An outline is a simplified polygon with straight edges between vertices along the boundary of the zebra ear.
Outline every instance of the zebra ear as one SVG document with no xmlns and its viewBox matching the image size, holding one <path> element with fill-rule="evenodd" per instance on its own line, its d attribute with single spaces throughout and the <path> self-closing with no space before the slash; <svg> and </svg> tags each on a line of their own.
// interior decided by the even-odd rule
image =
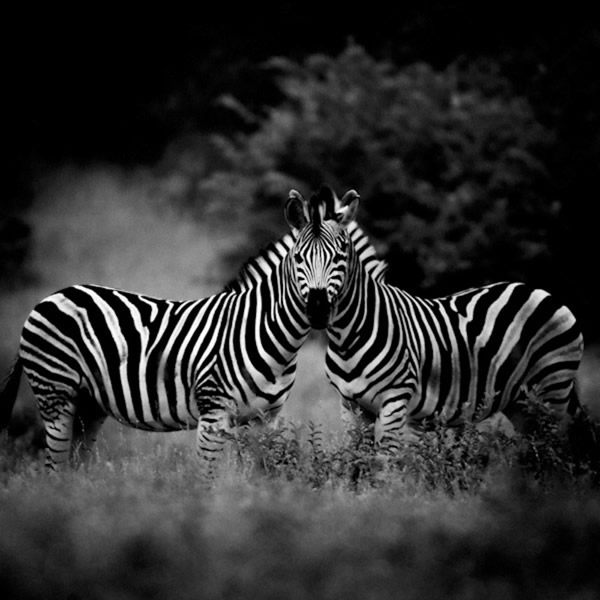
<svg viewBox="0 0 600 600">
<path fill-rule="evenodd" d="M 354 190 L 350 190 L 344 194 L 344 195 L 340 201 L 340 207 L 336 212 L 336 220 L 341 227 L 346 228 L 355 218 L 357 213 L 360 200 L 359 194 Z"/>
<path fill-rule="evenodd" d="M 306 204 L 304 199 L 300 193 L 292 189 L 289 194 L 288 198 L 286 202 L 284 211 L 286 220 L 289 226 L 294 230 L 299 230 L 308 223 L 308 217 L 306 209 Z"/>
</svg>

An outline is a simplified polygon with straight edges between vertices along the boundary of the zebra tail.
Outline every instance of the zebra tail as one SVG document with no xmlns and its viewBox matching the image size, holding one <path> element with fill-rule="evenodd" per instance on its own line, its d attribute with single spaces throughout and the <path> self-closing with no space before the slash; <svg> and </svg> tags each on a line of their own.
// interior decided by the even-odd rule
<svg viewBox="0 0 600 600">
<path fill-rule="evenodd" d="M 5 381 L 3 386 L 0 390 L 0 430 L 7 428 L 9 423 L 13 408 L 16 400 L 19 387 L 21 375 L 23 371 L 23 365 L 20 357 L 17 358 Z"/>
</svg>

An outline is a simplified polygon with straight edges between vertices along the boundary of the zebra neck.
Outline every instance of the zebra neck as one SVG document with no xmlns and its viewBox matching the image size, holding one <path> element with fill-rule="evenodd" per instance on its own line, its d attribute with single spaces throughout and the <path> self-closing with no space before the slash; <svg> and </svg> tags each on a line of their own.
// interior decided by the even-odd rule
<svg viewBox="0 0 600 600">
<path fill-rule="evenodd" d="M 350 262 L 347 278 L 339 297 L 334 318 L 328 329 L 328 336 L 331 342 L 343 343 L 349 335 L 355 336 L 360 330 L 373 329 L 380 307 L 379 284 L 367 273 L 359 259 L 355 255 Z"/>
<path fill-rule="evenodd" d="M 292 360 L 306 339 L 310 331 L 310 327 L 305 312 L 305 307 L 294 285 L 290 285 L 287 273 L 282 263 L 272 274 L 258 285 L 254 291 L 257 309 L 255 318 L 258 331 L 263 332 L 270 339 L 285 362 Z"/>
</svg>

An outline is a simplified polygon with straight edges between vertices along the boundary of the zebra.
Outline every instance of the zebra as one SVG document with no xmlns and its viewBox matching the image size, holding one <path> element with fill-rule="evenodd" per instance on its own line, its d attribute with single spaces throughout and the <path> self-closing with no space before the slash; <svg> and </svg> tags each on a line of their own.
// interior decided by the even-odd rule
<svg viewBox="0 0 600 600">
<path fill-rule="evenodd" d="M 418 437 L 425 424 L 438 416 L 448 426 L 481 421 L 497 413 L 505 414 L 516 428 L 522 430 L 525 416 L 523 399 L 532 397 L 553 409 L 561 419 L 576 406 L 575 376 L 583 353 L 583 336 L 572 312 L 547 292 L 519 282 L 502 282 L 469 289 L 441 298 L 423 299 L 386 283 L 383 268 L 374 269 L 375 277 L 365 269 L 350 238 L 346 276 L 337 296 L 331 300 L 327 328 L 326 375 L 341 399 L 343 420 L 348 424 L 358 421 L 374 425 L 374 445 L 384 453 L 395 452 L 408 440 Z M 312 224 L 314 229 L 329 219 L 335 219 L 334 208 L 339 202 L 335 197 L 330 199 L 321 220 Z M 342 205 L 346 202 L 359 203 L 358 193 L 342 198 Z"/>
<path fill-rule="evenodd" d="M 96 285 L 72 285 L 42 300 L 31 312 L 24 323 L 18 355 L 0 395 L 0 429 L 7 426 L 24 371 L 39 407 L 46 435 L 46 467 L 53 471 L 91 452 L 100 428 L 108 416 L 128 426 L 149 431 L 169 432 L 196 427 L 196 447 L 199 458 L 216 458 L 224 442 L 224 434 L 236 424 L 257 420 L 272 421 L 286 402 L 295 379 L 298 352 L 313 328 L 324 327 L 323 288 L 328 299 L 336 295 L 344 279 L 337 265 L 345 265 L 349 235 L 345 228 L 355 218 L 350 206 L 343 206 L 334 223 L 318 227 L 322 234 L 315 243 L 314 230 L 320 219 L 317 201 L 309 206 L 298 192 L 291 190 L 283 211 L 292 231 L 243 264 L 238 277 L 217 294 L 205 298 L 186 301 L 163 299 Z M 319 287 L 315 294 L 293 284 L 295 268 L 307 254 L 305 263 L 320 266 L 312 274 Z M 377 264 L 371 247 L 365 247 L 365 263 Z M 360 244 L 360 232 L 355 228 L 355 238 Z"/>
</svg>

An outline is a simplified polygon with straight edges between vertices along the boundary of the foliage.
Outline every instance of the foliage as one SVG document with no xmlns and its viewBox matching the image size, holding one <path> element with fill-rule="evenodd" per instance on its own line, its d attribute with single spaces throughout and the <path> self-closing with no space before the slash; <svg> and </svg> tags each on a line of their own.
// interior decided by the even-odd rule
<svg viewBox="0 0 600 600">
<path fill-rule="evenodd" d="M 241 467 L 253 473 L 272 478 L 279 478 L 289 481 L 299 481 L 315 489 L 328 485 L 339 485 L 353 487 L 357 485 L 376 485 L 378 474 L 381 468 L 372 446 L 372 432 L 358 426 L 347 433 L 342 444 L 328 443 L 325 439 L 325 434 L 318 424 L 310 422 L 306 434 L 302 428 L 287 424 L 277 427 L 244 427 L 239 429 L 234 437 L 237 458 Z"/>
<path fill-rule="evenodd" d="M 464 62 L 458 61 L 439 71 L 422 62 L 401 68 L 373 58 L 361 47 L 351 43 L 339 56 L 311 55 L 301 63 L 280 59 L 270 61 L 269 66 L 275 72 L 284 101 L 254 119 L 254 132 L 215 138 L 228 167 L 217 171 L 201 182 L 198 192 L 203 201 L 249 219 L 253 246 L 279 234 L 283 200 L 292 186 L 308 193 L 324 180 L 340 192 L 354 186 L 363 197 L 361 222 L 374 235 L 391 264 L 391 276 L 405 287 L 418 286 L 432 290 L 505 278 L 522 278 L 537 271 L 547 257 L 548 238 L 557 213 L 544 158 L 553 138 L 537 121 L 526 99 L 515 95 L 492 61 Z M 246 108 L 229 97 L 228 104 L 249 120 Z"/>
<path fill-rule="evenodd" d="M 285 422 L 275 427 L 241 427 L 231 435 L 230 451 L 209 483 L 199 474 L 192 450 L 166 441 L 171 436 L 140 435 L 159 444 L 137 451 L 123 439 L 112 442 L 107 457 L 62 473 L 46 475 L 41 457 L 23 456 L 20 449 L 3 443 L 0 452 L 0 586 L 8 597 L 37 598 L 77 598 L 85 588 L 85 598 L 190 598 L 283 597 L 396 599 L 399 589 L 405 598 L 592 598 L 600 585 L 596 565 L 600 535 L 600 501 L 589 468 L 568 451 L 567 441 L 549 411 L 529 398 L 524 405 L 533 423 L 526 435 L 510 437 L 467 424 L 459 435 L 451 435 L 440 418 L 398 457 L 380 458 L 373 449 L 371 428 L 356 425 L 343 440 L 331 437 L 315 422 L 303 428 Z"/>
<path fill-rule="evenodd" d="M 586 487 L 597 487 L 600 483 L 600 424 L 583 414 L 575 417 L 566 428 L 558 422 L 552 410 L 531 396 L 522 401 L 526 419 L 526 432 L 510 434 L 496 427 L 481 427 L 471 421 L 458 428 L 449 428 L 441 417 L 434 418 L 415 440 L 410 442 L 397 454 L 385 456 L 375 451 L 373 445 L 373 428 L 358 422 L 339 439 L 329 437 L 320 424 L 310 421 L 306 427 L 284 422 L 277 425 L 257 424 L 240 426 L 226 435 L 236 468 L 252 479 L 260 478 L 297 483 L 315 489 L 332 486 L 347 489 L 371 489 L 388 485 L 390 480 L 397 480 L 421 492 L 440 492 L 451 495 L 480 493 L 497 475 L 508 472 L 542 488 L 558 485 Z M 4 468 L 12 471 L 22 458 L 40 458 L 44 442 L 44 434 L 36 413 L 29 407 L 22 407 L 13 417 L 7 434 L 3 434 L 1 448 L 4 459 Z M 219 468 L 211 470 L 211 477 L 218 476 Z M 131 451 L 125 451 L 126 456 L 135 456 Z"/>
<path fill-rule="evenodd" d="M 344 456 L 341 449 L 325 443 L 317 426 L 303 432 L 286 426 L 275 432 L 240 431 L 255 437 L 242 440 L 241 454 L 223 465 L 221 475 L 207 488 L 189 453 L 176 446 L 157 446 L 152 452 L 123 454 L 78 470 L 48 476 L 35 463 L 1 464 L 0 491 L 0 586 L 7 598 L 80 598 L 84 589 L 86 598 L 283 598 L 397 598 L 400 589 L 404 598 L 593 598 L 600 584 L 596 567 L 600 534 L 600 502 L 596 493 L 571 487 L 544 489 L 523 478 L 496 479 L 484 489 L 436 489 L 410 481 L 401 467 L 385 469 L 373 462 L 366 431 L 363 446 Z M 356 486 L 335 477 L 353 471 L 332 459 L 349 455 L 366 467 Z"/>
<path fill-rule="evenodd" d="M 559 422 L 550 407 L 537 401 L 534 396 L 528 395 L 522 402 L 525 415 L 525 433 L 517 439 L 518 464 L 526 476 L 541 482 L 562 482 L 585 481 L 589 484 L 597 486 L 600 482 L 600 422 L 593 420 L 582 412 L 571 417 L 566 424 Z"/>
<path fill-rule="evenodd" d="M 480 430 L 471 422 L 458 429 L 449 429 L 440 418 L 436 418 L 430 430 L 423 433 L 418 441 L 411 443 L 396 462 L 398 468 L 420 488 L 431 490 L 441 489 L 450 494 L 458 494 L 465 491 L 474 492 L 479 491 L 496 472 L 512 467 L 513 440 L 501 431 Z"/>
<path fill-rule="evenodd" d="M 247 472 L 280 480 L 300 482 L 315 489 L 328 485 L 341 486 L 353 489 L 376 488 L 396 479 L 421 491 L 442 491 L 447 494 L 477 493 L 500 473 L 508 472 L 543 488 L 563 484 L 570 486 L 596 487 L 600 481 L 600 443 L 600 423 L 573 421 L 570 430 L 565 430 L 557 421 L 551 409 L 531 398 L 523 401 L 529 425 L 526 433 L 509 435 L 503 431 L 469 422 L 458 428 L 448 428 L 442 418 L 435 418 L 426 431 L 421 432 L 417 440 L 408 442 L 404 449 L 395 455 L 383 456 L 373 449 L 373 429 L 356 424 L 341 442 L 327 441 L 321 428 L 311 421 L 305 433 L 302 428 L 287 424 L 277 427 L 242 427 L 232 437 L 238 464 Z M 584 430 L 590 441 L 584 452 L 581 442 Z"/>
</svg>

